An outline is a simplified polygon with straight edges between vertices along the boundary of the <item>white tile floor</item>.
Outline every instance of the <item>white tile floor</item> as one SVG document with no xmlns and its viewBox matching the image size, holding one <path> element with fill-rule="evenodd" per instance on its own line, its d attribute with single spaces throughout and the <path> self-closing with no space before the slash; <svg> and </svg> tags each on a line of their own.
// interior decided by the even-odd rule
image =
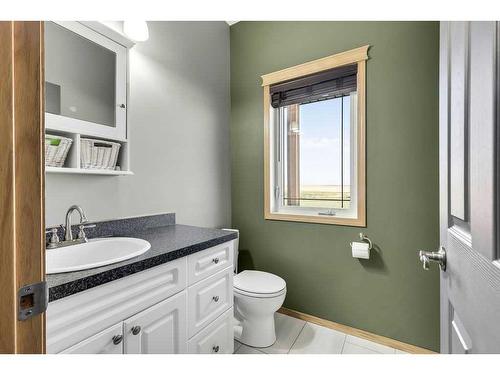
<svg viewBox="0 0 500 375">
<path fill-rule="evenodd" d="M 404 354 L 404 352 L 376 343 L 331 329 L 297 319 L 280 313 L 275 313 L 277 341 L 271 346 L 266 348 L 253 348 L 242 344 L 235 340 L 234 350 L 236 354 Z"/>
</svg>

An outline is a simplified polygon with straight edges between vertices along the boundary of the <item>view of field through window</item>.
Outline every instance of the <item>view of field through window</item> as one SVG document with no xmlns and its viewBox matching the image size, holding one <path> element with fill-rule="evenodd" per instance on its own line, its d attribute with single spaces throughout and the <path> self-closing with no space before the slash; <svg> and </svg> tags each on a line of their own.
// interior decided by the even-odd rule
<svg viewBox="0 0 500 375">
<path fill-rule="evenodd" d="M 283 204 L 289 206 L 343 209 L 349 208 L 351 188 L 350 181 L 350 109 L 351 105 L 349 96 L 341 97 L 312 103 L 296 105 L 286 107 L 287 137 L 286 135 L 285 158 L 287 165 L 284 169 L 284 195 Z"/>
</svg>

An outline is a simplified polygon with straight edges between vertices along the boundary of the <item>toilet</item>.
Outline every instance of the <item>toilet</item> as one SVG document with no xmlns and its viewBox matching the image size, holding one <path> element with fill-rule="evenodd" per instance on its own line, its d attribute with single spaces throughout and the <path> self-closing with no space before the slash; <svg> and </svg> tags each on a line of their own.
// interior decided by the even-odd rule
<svg viewBox="0 0 500 375">
<path fill-rule="evenodd" d="M 234 260 L 235 266 L 233 284 L 235 324 L 234 331 L 236 340 L 246 345 L 254 347 L 267 347 L 272 345 L 276 340 L 274 314 L 282 305 L 285 299 L 286 293 L 286 283 L 282 278 L 271 273 L 251 270 L 247 270 L 237 273 L 237 266 L 239 237 L 234 242 Z M 239 230 L 227 229 L 236 232 L 239 234 Z"/>
</svg>

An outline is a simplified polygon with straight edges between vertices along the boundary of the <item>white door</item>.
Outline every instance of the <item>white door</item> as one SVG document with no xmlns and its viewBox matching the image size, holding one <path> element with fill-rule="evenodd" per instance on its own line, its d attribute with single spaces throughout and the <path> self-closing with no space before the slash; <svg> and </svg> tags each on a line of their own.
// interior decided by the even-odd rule
<svg viewBox="0 0 500 375">
<path fill-rule="evenodd" d="M 164 354 L 187 353 L 187 326 L 186 322 L 187 308 L 187 304 L 186 291 L 183 291 L 143 311 L 124 321 L 124 350 L 125 354 Z"/>
<path fill-rule="evenodd" d="M 123 354 L 123 337 L 122 324 L 121 322 L 96 334 L 87 339 L 80 342 L 61 352 L 60 354 Z"/>
<path fill-rule="evenodd" d="M 500 269 L 498 245 L 499 214 L 498 205 L 498 168 L 499 136 L 497 132 L 499 111 L 498 70 L 498 24 L 494 22 L 442 22 L 440 36 L 440 235 L 443 251 L 421 254 L 421 260 L 428 265 L 428 261 L 441 261 L 442 266 L 440 286 L 441 294 L 441 353 L 500 353 Z"/>
</svg>

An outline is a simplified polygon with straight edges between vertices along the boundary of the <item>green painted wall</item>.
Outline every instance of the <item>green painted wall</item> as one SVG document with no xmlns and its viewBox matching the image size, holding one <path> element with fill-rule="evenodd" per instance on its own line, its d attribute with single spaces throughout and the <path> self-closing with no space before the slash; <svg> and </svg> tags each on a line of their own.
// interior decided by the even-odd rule
<svg viewBox="0 0 500 375">
<path fill-rule="evenodd" d="M 337 322 L 433 350 L 439 350 L 439 275 L 435 268 L 428 272 L 423 271 L 416 254 L 418 249 L 435 249 L 438 245 L 438 62 L 439 26 L 437 22 L 241 22 L 231 26 L 231 86 L 232 224 L 241 231 L 240 264 L 243 268 L 254 268 L 279 274 L 286 280 L 288 291 L 284 306 Z M 328 225 L 267 221 L 263 217 L 263 107 L 260 75 L 361 46 L 371 44 L 367 66 L 367 228 L 362 230 L 377 244 L 378 252 L 368 262 L 351 258 L 349 242 L 357 238 L 359 228 Z"/>
</svg>

